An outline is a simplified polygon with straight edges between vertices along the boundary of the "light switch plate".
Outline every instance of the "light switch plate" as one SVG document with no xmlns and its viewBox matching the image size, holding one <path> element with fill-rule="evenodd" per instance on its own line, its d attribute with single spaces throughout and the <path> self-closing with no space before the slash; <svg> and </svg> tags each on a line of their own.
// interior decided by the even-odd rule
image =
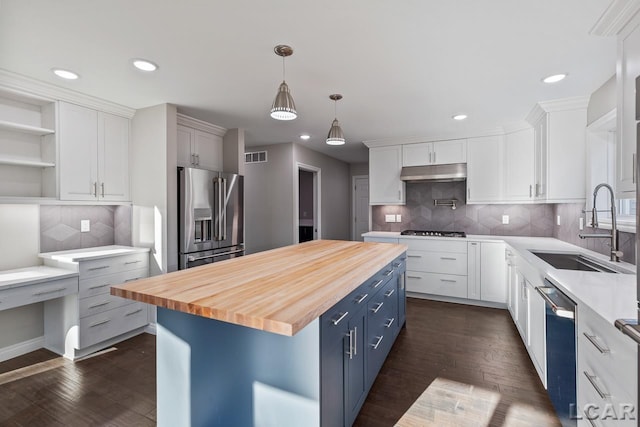
<svg viewBox="0 0 640 427">
<path fill-rule="evenodd" d="M 584 219 L 585 218 L 581 217 L 579 219 L 579 230 L 583 230 L 584 228 Z"/>
<path fill-rule="evenodd" d="M 561 224 L 561 219 L 560 215 L 557 215 L 557 220 L 556 222 L 559 227 Z"/>
<path fill-rule="evenodd" d="M 385 214 L 385 222 L 389 223 L 394 222 L 396 222 L 396 215 L 392 214 Z"/>
<path fill-rule="evenodd" d="M 81 220 L 80 223 L 80 231 L 83 232 L 90 232 L 90 220 Z"/>
<path fill-rule="evenodd" d="M 509 224 L 509 215 L 502 215 L 502 224 L 505 225 Z"/>
<path fill-rule="evenodd" d="M 400 223 L 402 221 L 401 218 L 401 214 L 397 214 L 396 217 L 396 222 Z"/>
</svg>

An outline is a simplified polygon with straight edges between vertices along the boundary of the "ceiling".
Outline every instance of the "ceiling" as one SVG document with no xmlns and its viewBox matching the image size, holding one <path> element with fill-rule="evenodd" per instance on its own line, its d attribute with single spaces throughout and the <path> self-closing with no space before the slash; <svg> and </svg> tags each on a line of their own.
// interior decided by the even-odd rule
<svg viewBox="0 0 640 427">
<path fill-rule="evenodd" d="M 367 161 L 367 152 L 361 140 L 465 135 L 522 120 L 537 101 L 590 94 L 615 73 L 616 39 L 587 34 L 608 5 L 610 0 L 467 0 L 447 1 L 425 0 L 324 0 L 232 1 L 192 0 L 186 1 L 164 0 L 0 0 L 0 68 L 1 68 L 138 109 L 166 102 L 177 104 L 180 111 L 227 128 L 245 128 L 247 146 L 294 141 L 348 162 Z M 294 48 L 294 55 L 286 59 L 286 78 L 298 110 L 298 119 L 286 123 L 269 118 L 269 109 L 282 78 L 282 60 L 272 52 L 276 44 L 288 44 Z M 347 140 L 346 146 L 330 147 L 323 143 L 335 114 L 331 93 L 341 93 L 344 97 L 336 110 Z M 153 75 L 132 69 L 130 60 L 141 56 L 160 65 Z M 82 75 L 79 80 L 67 82 L 52 75 L 52 67 L 68 68 Z M 542 77 L 561 72 L 570 73 L 566 80 L 549 86 L 541 82 Z M 460 112 L 470 116 L 460 123 L 450 118 Z M 299 135 L 306 132 L 312 136 L 308 142 L 299 141 Z"/>
</svg>

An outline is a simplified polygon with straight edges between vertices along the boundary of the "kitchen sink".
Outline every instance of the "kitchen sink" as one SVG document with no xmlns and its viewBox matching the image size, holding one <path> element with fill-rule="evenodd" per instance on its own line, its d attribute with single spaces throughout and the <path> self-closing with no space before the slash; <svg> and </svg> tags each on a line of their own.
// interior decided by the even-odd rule
<svg viewBox="0 0 640 427">
<path fill-rule="evenodd" d="M 624 269 L 606 265 L 601 262 L 578 253 L 567 253 L 543 252 L 529 251 L 556 269 L 596 272 L 632 274 L 634 273 Z"/>
</svg>

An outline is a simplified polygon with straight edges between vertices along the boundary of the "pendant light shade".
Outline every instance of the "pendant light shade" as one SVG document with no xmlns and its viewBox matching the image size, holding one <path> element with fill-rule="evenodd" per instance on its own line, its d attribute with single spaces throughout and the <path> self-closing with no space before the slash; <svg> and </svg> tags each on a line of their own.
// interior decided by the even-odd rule
<svg viewBox="0 0 640 427">
<path fill-rule="evenodd" d="M 342 95 L 338 94 L 333 94 L 328 97 L 335 102 L 334 109 L 335 114 L 336 118 L 335 117 L 333 121 L 327 137 L 326 142 L 329 145 L 341 145 L 345 144 L 344 134 L 337 119 L 337 101 L 342 99 Z"/>
<path fill-rule="evenodd" d="M 270 114 L 272 118 L 279 120 L 292 120 L 297 117 L 297 113 L 294 101 L 292 97 L 288 86 L 285 80 L 284 58 L 293 54 L 293 50 L 290 46 L 284 45 L 277 45 L 274 49 L 275 53 L 283 58 L 283 80 L 279 87 L 277 94 L 272 105 Z"/>
</svg>

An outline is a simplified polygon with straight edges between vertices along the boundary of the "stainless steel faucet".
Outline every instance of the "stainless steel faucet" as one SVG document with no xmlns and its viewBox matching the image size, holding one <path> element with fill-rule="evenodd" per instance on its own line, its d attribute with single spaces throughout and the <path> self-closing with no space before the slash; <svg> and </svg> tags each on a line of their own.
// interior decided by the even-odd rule
<svg viewBox="0 0 640 427">
<path fill-rule="evenodd" d="M 592 224 L 593 229 L 598 227 L 597 211 L 596 202 L 598 191 L 604 186 L 610 193 L 611 214 L 612 225 L 610 234 L 598 234 L 594 233 L 590 234 L 579 234 L 579 237 L 583 239 L 588 238 L 610 238 L 611 240 L 610 247 L 611 245 L 610 260 L 615 262 L 619 262 L 620 258 L 623 254 L 618 247 L 618 234 L 616 217 L 615 198 L 614 192 L 611 186 L 605 183 L 601 183 L 596 186 L 593 193 Z"/>
</svg>

